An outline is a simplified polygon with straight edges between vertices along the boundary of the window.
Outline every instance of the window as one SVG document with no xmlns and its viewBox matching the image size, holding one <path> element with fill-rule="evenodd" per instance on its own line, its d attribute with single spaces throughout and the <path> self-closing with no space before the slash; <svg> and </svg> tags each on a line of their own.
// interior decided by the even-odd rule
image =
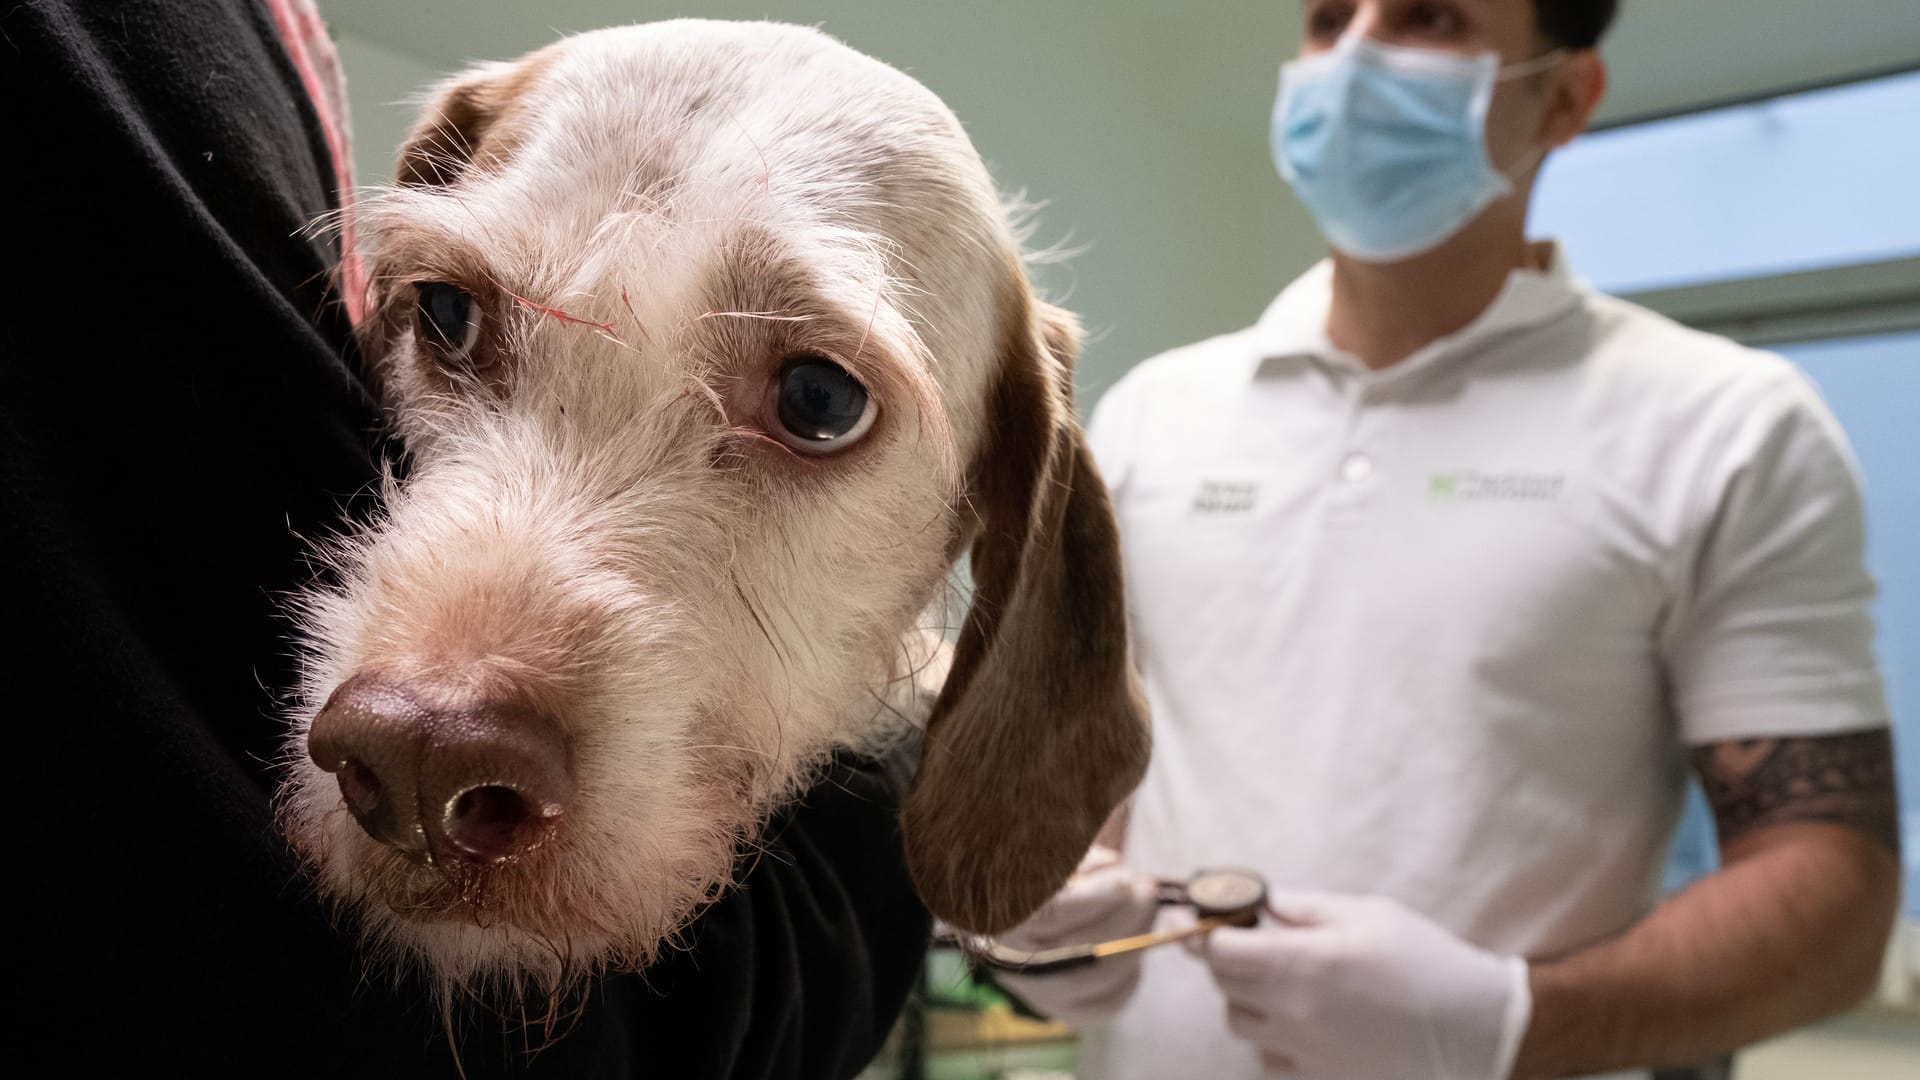
<svg viewBox="0 0 1920 1080">
<path fill-rule="evenodd" d="M 1920 140 L 1910 136 L 1920 109 L 1920 72 L 1904 73 L 1599 131 L 1578 139 L 1549 162 L 1536 199 L 1532 232 L 1561 240 L 1574 271 L 1603 290 L 1628 297 L 1684 322 L 1782 353 L 1808 373 L 1846 431 L 1860 465 L 1868 512 L 1869 563 L 1880 590 L 1875 609 L 1878 656 L 1888 683 L 1907 843 L 1907 914 L 1920 927 L 1920 478 L 1915 475 L 1920 452 L 1920 212 L 1916 212 L 1912 179 L 1920 173 Z M 1666 872 L 1668 888 L 1679 888 L 1716 866 L 1712 820 L 1697 789 L 1691 789 Z"/>
<path fill-rule="evenodd" d="M 1535 201 L 1535 221 L 1561 233 L 1575 270 L 1606 292 L 1622 294 L 1920 257 L 1920 212 L 1916 212 L 1913 184 L 1920 173 L 1920 139 L 1913 136 L 1920 111 L 1920 71 L 1603 131 L 1582 137 L 1550 159 Z"/>
</svg>

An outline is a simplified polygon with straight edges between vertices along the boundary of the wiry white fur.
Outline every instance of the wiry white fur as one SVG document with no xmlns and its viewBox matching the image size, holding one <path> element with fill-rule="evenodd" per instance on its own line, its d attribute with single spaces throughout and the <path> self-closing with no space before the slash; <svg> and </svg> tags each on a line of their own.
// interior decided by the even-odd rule
<svg viewBox="0 0 1920 1080">
<path fill-rule="evenodd" d="M 477 276 L 597 329 L 504 298 L 485 311 L 504 375 L 450 378 L 404 328 L 371 349 L 413 471 L 387 488 L 385 516 L 327 551 L 340 583 L 303 600 L 306 676 L 289 756 L 284 818 L 327 894 L 349 908 L 392 961 L 421 960 L 445 989 L 491 982 L 551 992 L 604 965 L 643 966 L 729 878 L 737 845 L 837 747 L 876 747 L 899 732 L 897 716 L 925 706 L 939 671 L 914 622 L 941 593 L 959 535 L 959 475 L 985 436 L 984 404 L 1002 332 L 996 298 L 1019 287 L 1018 244 L 986 173 L 951 114 L 919 84 L 810 30 L 688 21 L 586 34 L 555 46 L 513 107 L 514 146 L 503 168 L 471 174 L 450 190 L 385 189 L 364 200 L 360 220 L 378 290 Z M 344 810 L 335 780 L 305 758 L 305 727 L 335 685 L 364 671 L 508 687 L 555 715 L 575 741 L 579 792 L 554 839 L 522 860 L 458 887 L 371 841 Z M 774 323 L 871 373 L 884 424 L 849 461 L 803 461 L 739 433 L 778 357 L 755 352 Z M 797 287 L 817 300 L 817 310 L 715 310 L 712 283 L 723 270 L 771 293 Z"/>
</svg>

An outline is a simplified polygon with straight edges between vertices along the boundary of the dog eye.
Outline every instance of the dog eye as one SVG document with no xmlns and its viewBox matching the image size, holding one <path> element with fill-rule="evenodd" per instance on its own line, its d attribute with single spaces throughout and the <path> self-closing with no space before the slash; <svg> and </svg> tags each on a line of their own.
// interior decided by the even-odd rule
<svg viewBox="0 0 1920 1080">
<path fill-rule="evenodd" d="M 470 293 L 456 285 L 440 282 L 416 282 L 416 322 L 419 334 L 431 345 L 453 359 L 465 359 L 480 337 L 482 320 L 480 308 Z"/>
<path fill-rule="evenodd" d="M 825 454 L 851 446 L 867 433 L 877 416 L 877 407 L 864 386 L 837 363 L 819 355 L 804 354 L 789 358 L 782 367 L 773 387 L 774 434 L 788 446 L 805 453 Z"/>
</svg>

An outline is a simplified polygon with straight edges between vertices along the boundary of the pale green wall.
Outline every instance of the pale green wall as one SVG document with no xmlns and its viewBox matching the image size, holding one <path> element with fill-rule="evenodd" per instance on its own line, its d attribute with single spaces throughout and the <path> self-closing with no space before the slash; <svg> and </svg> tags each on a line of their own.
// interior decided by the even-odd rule
<svg viewBox="0 0 1920 1080">
<path fill-rule="evenodd" d="M 1090 401 L 1126 368 L 1159 350 L 1248 324 L 1287 280 L 1319 256 L 1321 242 L 1269 163 L 1267 127 L 1279 60 L 1296 47 L 1297 0 L 707 0 L 319 0 L 341 43 L 355 116 L 358 166 L 363 183 L 382 179 L 412 110 L 395 104 L 431 78 L 468 60 L 506 58 L 539 46 L 570 30 L 684 15 L 809 22 L 919 77 L 953 106 L 1003 185 L 1049 203 L 1038 239 L 1083 249 L 1073 261 L 1043 274 L 1043 284 L 1083 316 L 1094 336 L 1079 369 L 1082 401 Z M 1610 112 L 1635 113 L 1897 62 L 1920 62 L 1920 0 L 1626 0 L 1627 13 L 1608 53 L 1615 77 Z"/>
<path fill-rule="evenodd" d="M 373 43 L 369 39 L 335 29 L 334 37 L 348 81 L 356 181 L 361 185 L 384 182 L 391 178 L 395 151 L 411 125 L 416 109 L 415 100 L 438 74 L 441 66 L 416 55 Z"/>
</svg>

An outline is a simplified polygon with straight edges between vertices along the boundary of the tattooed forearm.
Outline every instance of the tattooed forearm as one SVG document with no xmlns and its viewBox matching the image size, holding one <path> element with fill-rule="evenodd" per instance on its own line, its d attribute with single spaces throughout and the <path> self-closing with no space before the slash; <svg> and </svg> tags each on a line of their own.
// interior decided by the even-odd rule
<svg viewBox="0 0 1920 1080">
<path fill-rule="evenodd" d="M 1824 822 L 1854 827 L 1897 853 L 1899 845 L 1898 818 L 1890 737 L 1885 730 L 1834 736 L 1772 738 L 1724 742 L 1698 748 L 1691 756 L 1715 815 L 1722 848 L 1738 838 L 1771 825 L 1793 822 Z"/>
</svg>

